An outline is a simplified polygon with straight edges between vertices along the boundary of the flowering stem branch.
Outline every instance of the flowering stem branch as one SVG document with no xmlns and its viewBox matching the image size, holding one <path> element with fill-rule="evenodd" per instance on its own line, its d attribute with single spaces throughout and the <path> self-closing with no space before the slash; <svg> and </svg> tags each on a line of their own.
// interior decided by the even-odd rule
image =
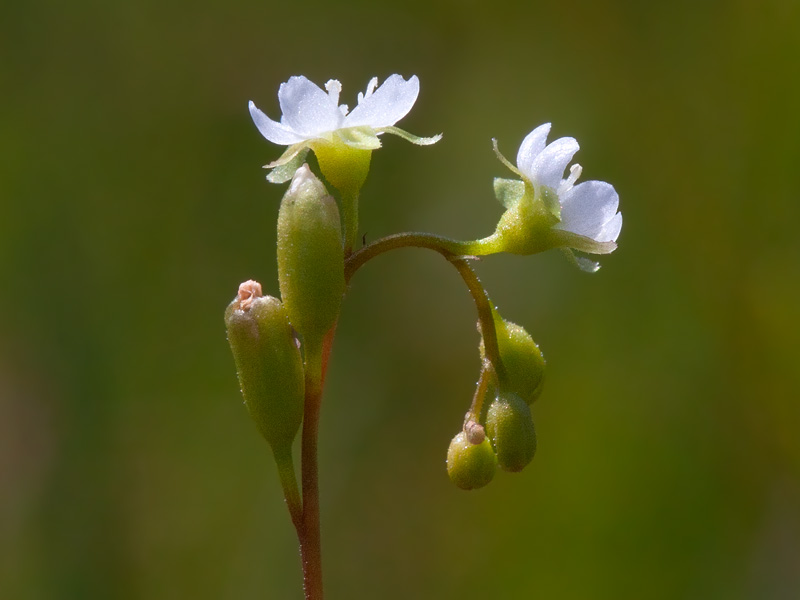
<svg viewBox="0 0 800 600">
<path fill-rule="evenodd" d="M 481 248 L 481 240 L 464 242 L 426 233 L 400 233 L 377 240 L 354 253 L 347 258 L 345 264 L 345 281 L 349 281 L 358 269 L 371 259 L 387 251 L 398 248 L 411 247 L 427 248 L 436 251 L 455 266 L 470 291 L 477 308 L 481 332 L 483 336 L 486 356 L 494 368 L 501 385 L 506 382 L 506 372 L 500 357 L 492 308 L 489 298 L 479 279 L 465 258 Z"/>
<path fill-rule="evenodd" d="M 322 340 L 305 340 L 305 399 L 302 438 L 301 476 L 302 490 L 301 516 L 294 512 L 299 501 L 293 500 L 291 486 L 288 482 L 288 473 L 281 472 L 282 481 L 287 480 L 284 490 L 297 531 L 301 549 L 306 600 L 323 600 L 321 557 L 320 508 L 318 477 L 318 429 L 323 385 L 336 327 L 335 324 Z M 430 234 L 418 233 L 399 234 L 381 239 L 354 253 L 351 252 L 357 229 L 357 215 L 345 210 L 345 277 L 348 282 L 358 269 L 370 259 L 389 250 L 404 247 L 419 247 L 431 249 L 439 253 L 456 267 L 474 299 L 478 312 L 488 365 L 484 370 L 493 369 L 501 381 L 506 377 L 499 353 L 491 304 L 482 284 L 464 256 L 479 248 L 481 242 L 461 242 Z M 358 195 L 349 198 L 342 206 L 357 207 Z M 480 403 L 473 402 L 473 410 L 480 410 Z M 488 380 L 488 373 L 482 374 L 482 379 Z"/>
<path fill-rule="evenodd" d="M 399 233 L 379 239 L 362 248 L 348 257 L 345 266 L 345 278 L 347 282 L 361 266 L 376 256 L 390 250 L 398 248 L 411 247 L 427 248 L 438 252 L 447 258 L 451 256 L 471 256 L 484 254 L 482 240 L 472 241 L 460 241 L 429 233 Z"/>
<path fill-rule="evenodd" d="M 305 399 L 301 451 L 302 455 L 301 477 L 302 485 L 302 526 L 298 533 L 301 549 L 305 596 L 306 600 L 322 600 L 323 594 L 321 560 L 321 551 L 317 446 L 319 418 L 322 392 L 323 352 L 323 344 L 321 340 L 307 340 L 305 350 Z"/>
<path fill-rule="evenodd" d="M 497 340 L 497 336 L 491 302 L 477 275 L 464 257 L 458 256 L 446 257 L 458 270 L 467 286 L 475 302 L 478 313 L 480 327 L 484 343 L 485 354 L 494 369 L 501 387 L 506 384 L 507 376 L 506 371 L 501 359 Z"/>
</svg>

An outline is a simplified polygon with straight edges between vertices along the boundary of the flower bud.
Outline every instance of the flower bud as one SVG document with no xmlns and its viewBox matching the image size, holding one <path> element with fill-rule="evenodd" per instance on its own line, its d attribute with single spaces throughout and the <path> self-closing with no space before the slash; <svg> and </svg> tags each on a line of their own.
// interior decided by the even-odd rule
<svg viewBox="0 0 800 600">
<path fill-rule="evenodd" d="M 499 352 L 507 377 L 507 390 L 519 395 L 526 403 L 530 404 L 540 396 L 544 379 L 545 361 L 539 348 L 531 336 L 523 327 L 502 319 L 495 311 L 494 318 Z M 481 357 L 485 355 L 483 340 L 481 340 Z"/>
<path fill-rule="evenodd" d="M 337 320 L 345 287 L 343 253 L 339 212 L 334 199 L 327 192 L 323 184 L 316 178 L 306 164 L 297 170 L 283 199 L 279 210 L 277 252 L 279 284 L 282 298 L 292 325 L 304 338 L 321 339 Z"/>
<path fill-rule="evenodd" d="M 486 485 L 492 480 L 497 466 L 497 458 L 488 440 L 484 438 L 482 442 L 475 444 L 470 443 L 466 433 L 462 431 L 454 437 L 450 444 L 447 455 L 447 471 L 452 482 L 458 487 L 465 490 L 477 489 Z"/>
<path fill-rule="evenodd" d="M 536 435 L 532 418 L 529 407 L 518 395 L 511 393 L 500 393 L 490 406 L 488 410 L 486 425 L 486 431 L 496 452 L 499 466 L 505 470 L 513 472 L 521 471 L 532 459 L 536 450 Z"/>
<path fill-rule="evenodd" d="M 276 456 L 288 453 L 302 421 L 304 398 L 304 376 L 302 359 L 284 308 L 277 298 L 261 295 L 261 285 L 249 280 L 240 286 L 239 294 L 228 307 L 225 313 L 225 320 L 229 341 L 234 358 L 245 403 L 260 432 L 271 446 Z"/>
</svg>

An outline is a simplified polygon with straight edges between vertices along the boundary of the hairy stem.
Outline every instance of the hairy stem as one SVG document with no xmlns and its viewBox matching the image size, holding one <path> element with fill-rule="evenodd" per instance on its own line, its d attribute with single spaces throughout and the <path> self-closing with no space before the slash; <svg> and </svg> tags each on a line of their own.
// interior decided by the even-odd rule
<svg viewBox="0 0 800 600">
<path fill-rule="evenodd" d="M 463 242 L 428 233 L 400 233 L 377 240 L 349 256 L 345 263 L 345 278 L 348 282 L 359 268 L 376 256 L 393 249 L 408 247 L 416 247 L 434 250 L 446 258 L 458 271 L 468 288 L 476 305 L 486 356 L 493 366 L 501 385 L 506 382 L 506 372 L 501 359 L 497 342 L 497 337 L 492 308 L 488 295 L 473 269 L 469 265 L 466 257 L 479 253 L 484 249 L 483 240 Z"/>
<path fill-rule="evenodd" d="M 352 254 L 358 235 L 358 210 L 359 194 L 357 193 L 345 194 L 342 195 L 342 207 L 344 227 L 344 256 L 347 257 Z"/>
<path fill-rule="evenodd" d="M 347 282 L 361 266 L 376 256 L 393 249 L 408 247 L 415 247 L 431 249 L 443 255 L 447 258 L 451 256 L 466 256 L 480 254 L 482 249 L 481 241 L 459 241 L 428 233 L 401 233 L 388 236 L 371 243 L 350 255 L 345 264 L 345 278 Z"/>
<path fill-rule="evenodd" d="M 471 406 L 466 416 L 465 421 L 473 421 L 480 424 L 481 418 L 481 414 L 483 410 L 484 401 L 492 374 L 493 368 L 488 358 L 483 363 L 479 379 Z"/>
<path fill-rule="evenodd" d="M 323 384 L 336 328 L 335 324 L 322 340 L 305 340 L 305 400 L 301 449 L 302 515 L 297 522 L 293 507 L 300 503 L 292 500 L 288 471 L 281 473 L 282 482 L 286 478 L 284 489 L 301 546 L 305 596 L 306 600 L 323 600 L 320 525 L 320 504 L 318 478 L 318 431 Z M 480 241 L 464 242 L 424 233 L 404 233 L 383 238 L 353 253 L 357 229 L 357 210 L 345 210 L 345 277 L 348 282 L 358 269 L 371 259 L 389 250 L 404 247 L 420 247 L 436 251 L 456 267 L 475 301 L 484 342 L 486 357 L 500 380 L 505 380 L 505 371 L 500 358 L 492 309 L 489 299 L 479 279 L 464 257 L 479 253 L 487 248 Z M 358 195 L 349 199 L 350 208 L 357 208 Z"/>
<path fill-rule="evenodd" d="M 480 327 L 484 343 L 485 355 L 493 367 L 502 388 L 506 382 L 507 376 L 500 356 L 494 319 L 491 302 L 482 284 L 473 269 L 463 257 L 449 257 L 448 260 L 456 267 L 470 291 L 477 308 Z"/>
<path fill-rule="evenodd" d="M 303 567 L 305 600 L 322 600 L 323 596 L 321 553 L 318 469 L 318 430 L 322 391 L 322 363 L 323 347 L 320 340 L 307 340 L 305 351 L 305 401 L 301 449 L 302 455 L 301 477 L 302 487 L 302 533 L 299 534 Z"/>
</svg>

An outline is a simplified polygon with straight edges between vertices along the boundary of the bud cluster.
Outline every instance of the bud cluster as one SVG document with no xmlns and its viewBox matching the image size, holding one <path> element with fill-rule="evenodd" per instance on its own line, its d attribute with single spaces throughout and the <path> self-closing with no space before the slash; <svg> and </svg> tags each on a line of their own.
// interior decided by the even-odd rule
<svg viewBox="0 0 800 600">
<path fill-rule="evenodd" d="M 485 340 L 481 339 L 479 348 L 484 370 L 471 409 L 467 414 L 463 430 L 456 435 L 451 442 L 447 458 L 448 475 L 456 486 L 468 490 L 483 487 L 491 481 L 496 467 L 511 472 L 521 471 L 532 459 L 536 451 L 537 439 L 530 408 L 541 392 L 544 376 L 545 361 L 537 345 L 527 331 L 520 326 L 502 319 L 495 309 L 491 311 L 498 352 L 494 358 L 499 364 L 493 366 L 491 358 L 487 356 Z M 493 460 L 489 461 L 484 455 L 486 448 L 492 451 Z M 502 380 L 496 373 L 503 373 Z"/>
</svg>

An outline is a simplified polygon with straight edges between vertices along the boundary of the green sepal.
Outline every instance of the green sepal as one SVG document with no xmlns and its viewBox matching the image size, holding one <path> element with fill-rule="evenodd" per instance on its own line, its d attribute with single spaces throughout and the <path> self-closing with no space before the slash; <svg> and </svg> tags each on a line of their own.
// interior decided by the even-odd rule
<svg viewBox="0 0 800 600">
<path fill-rule="evenodd" d="M 304 147 L 295 154 L 289 158 L 288 162 L 283 162 L 274 167 L 266 177 L 269 182 L 277 184 L 281 184 L 291 180 L 298 168 L 304 163 L 309 150 L 309 147 Z"/>
<path fill-rule="evenodd" d="M 286 164 L 293 160 L 295 156 L 309 146 L 308 142 L 304 141 L 287 147 L 283 154 L 279 158 L 263 167 L 267 169 L 272 169 Z"/>
<path fill-rule="evenodd" d="M 617 247 L 617 243 L 612 241 L 604 242 L 599 242 L 591 238 L 584 236 L 565 230 L 553 228 L 551 233 L 555 240 L 554 247 L 562 247 L 571 248 L 578 251 L 594 254 L 608 254 L 614 251 Z M 584 268 L 579 264 L 579 268 Z"/>
<path fill-rule="evenodd" d="M 343 143 L 350 147 L 361 150 L 374 150 L 381 147 L 381 143 L 374 129 L 368 126 L 361 126 L 357 127 L 346 128 L 337 130 L 336 134 Z"/>
<path fill-rule="evenodd" d="M 522 199 L 525 194 L 525 182 L 514 179 L 494 178 L 494 192 L 497 199 L 506 209 L 512 209 Z"/>
<path fill-rule="evenodd" d="M 557 193 L 549 188 L 541 186 L 540 189 L 540 196 L 547 211 L 554 216 L 557 221 L 561 221 L 561 207 Z"/>
<path fill-rule="evenodd" d="M 379 129 L 378 131 L 393 134 L 413 144 L 423 146 L 435 144 L 442 139 L 442 134 L 438 134 L 430 137 L 419 137 L 399 128 L 392 126 Z"/>
<path fill-rule="evenodd" d="M 500 162 L 515 174 L 524 179 L 525 177 L 518 168 L 514 165 L 500 152 L 498 143 L 496 138 L 493 138 L 492 141 L 494 153 Z"/>
</svg>

